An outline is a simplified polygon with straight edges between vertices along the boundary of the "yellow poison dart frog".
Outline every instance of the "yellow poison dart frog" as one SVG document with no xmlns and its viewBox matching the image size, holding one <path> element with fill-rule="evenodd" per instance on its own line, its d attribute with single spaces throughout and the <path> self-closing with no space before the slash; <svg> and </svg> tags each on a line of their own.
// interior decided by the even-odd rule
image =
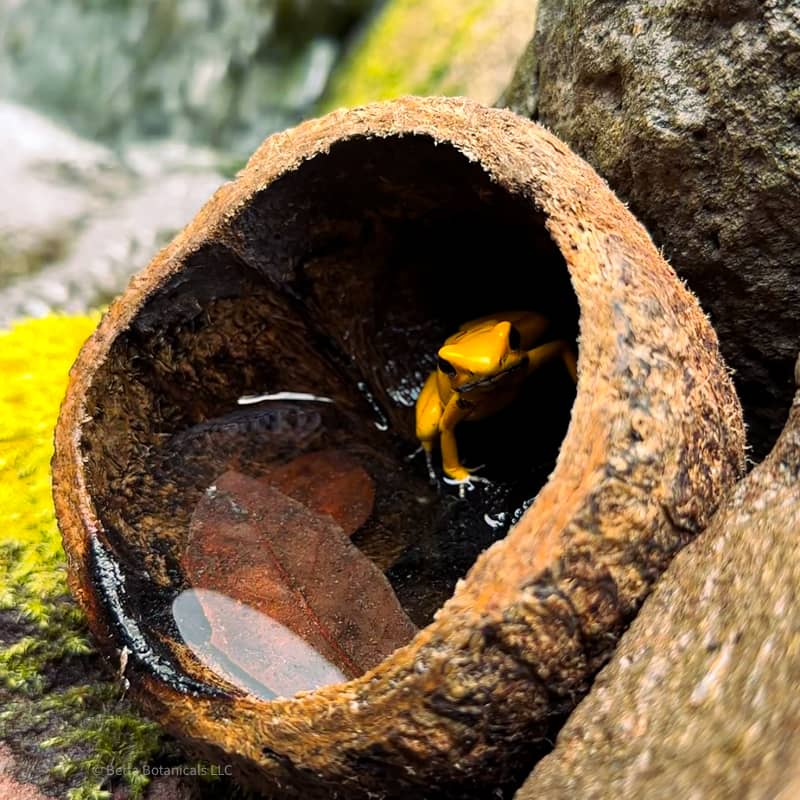
<svg viewBox="0 0 800 800">
<path fill-rule="evenodd" d="M 458 483 L 470 482 L 471 472 L 460 463 L 454 429 L 461 421 L 482 419 L 506 407 L 514 400 L 527 376 L 553 358 L 561 358 L 573 380 L 577 380 L 576 358 L 566 340 L 550 341 L 535 347 L 549 326 L 549 320 L 537 313 L 526 311 L 510 311 L 493 314 L 463 324 L 456 333 L 448 338 L 438 352 L 437 369 L 429 375 L 416 402 L 416 435 L 425 452 L 431 474 L 432 453 L 438 439 L 441 447 L 444 473 Z"/>
</svg>

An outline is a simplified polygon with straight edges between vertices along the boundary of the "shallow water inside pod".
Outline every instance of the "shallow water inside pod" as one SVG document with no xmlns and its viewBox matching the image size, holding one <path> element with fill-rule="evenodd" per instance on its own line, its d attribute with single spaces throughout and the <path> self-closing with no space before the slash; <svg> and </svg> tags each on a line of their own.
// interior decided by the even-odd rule
<svg viewBox="0 0 800 800">
<path fill-rule="evenodd" d="M 150 440 L 134 470 L 121 469 L 103 510 L 108 549 L 98 548 L 96 570 L 107 573 L 100 585 L 121 628 L 121 641 L 167 680 L 195 691 L 242 691 L 269 700 L 358 677 L 382 662 L 430 622 L 482 551 L 505 535 L 532 502 L 552 470 L 570 417 L 575 386 L 561 363 L 551 363 L 529 376 L 511 406 L 482 420 L 459 424 L 456 433 L 462 463 L 479 469 L 480 481 L 464 491 L 444 480 L 438 452 L 434 457 L 435 481 L 402 420 L 413 417 L 414 404 L 426 374 L 407 371 L 380 389 L 395 405 L 381 404 L 366 386 L 358 385 L 356 394 L 281 389 L 265 394 L 241 392 L 195 423 Z M 113 442 L 104 439 L 106 464 L 114 465 Z M 97 420 L 106 422 L 103 406 Z"/>
<path fill-rule="evenodd" d="M 562 367 L 552 364 L 529 378 L 511 407 L 479 422 L 461 423 L 456 432 L 463 463 L 482 464 L 481 481 L 463 493 L 443 480 L 439 458 L 434 458 L 435 482 L 408 437 L 400 435 L 371 397 L 357 412 L 341 398 L 287 391 L 241 399 L 231 409 L 168 436 L 144 455 L 139 472 L 126 474 L 130 504 L 115 495 L 116 506 L 105 509 L 110 551 L 98 546 L 96 570 L 107 573 L 101 585 L 122 631 L 122 642 L 168 679 L 212 691 L 236 689 L 268 700 L 361 676 L 412 639 L 418 628 L 428 624 L 479 555 L 519 519 L 551 472 L 569 419 L 574 386 Z M 404 401 L 412 408 L 419 386 L 411 386 Z"/>
<path fill-rule="evenodd" d="M 559 368 L 547 368 L 531 378 L 512 407 L 482 422 L 461 424 L 457 439 L 466 464 L 484 463 L 481 482 L 463 493 L 441 479 L 441 466 L 436 460 L 437 482 L 431 483 L 422 455 L 389 428 L 378 409 L 367 425 L 342 410 L 334 398 L 290 392 L 242 397 L 234 410 L 172 436 L 149 464 L 161 484 L 180 487 L 173 496 L 185 508 L 172 510 L 186 525 L 178 558 L 185 588 L 172 600 L 171 612 L 181 639 L 199 661 L 230 684 L 268 700 L 362 675 L 412 638 L 418 627 L 428 624 L 481 551 L 501 537 L 522 514 L 550 472 L 569 417 L 570 380 Z M 409 386 L 403 401 L 412 406 L 419 387 Z"/>
</svg>

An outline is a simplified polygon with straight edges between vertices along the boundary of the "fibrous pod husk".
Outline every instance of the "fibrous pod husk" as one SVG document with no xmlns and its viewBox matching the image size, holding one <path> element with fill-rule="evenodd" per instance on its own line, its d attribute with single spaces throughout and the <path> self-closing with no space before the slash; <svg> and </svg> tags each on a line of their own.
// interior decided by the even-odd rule
<svg viewBox="0 0 800 800">
<path fill-rule="evenodd" d="M 790 798 L 798 796 L 800 777 L 797 768 L 800 751 L 800 630 L 798 534 L 800 530 L 800 396 L 796 394 L 786 426 L 769 456 L 735 487 L 702 534 L 674 559 L 593 687 L 560 734 L 555 750 L 540 763 L 516 796 L 517 800 L 533 798 L 700 797 L 716 800 L 728 798 Z M 800 360 L 794 370 L 800 386 Z"/>
<path fill-rule="evenodd" d="M 712 330 L 696 301 L 658 254 L 646 233 L 589 167 L 547 131 L 517 116 L 460 99 L 405 98 L 328 115 L 267 139 L 236 180 L 222 187 L 185 230 L 133 281 L 84 348 L 72 372 L 57 432 L 54 472 L 56 506 L 69 560 L 71 586 L 107 654 L 125 653 L 125 677 L 144 708 L 197 752 L 233 765 L 240 776 L 281 797 L 485 797 L 488 789 L 512 785 L 586 689 L 671 556 L 705 526 L 725 491 L 743 471 L 742 415 Z M 571 386 L 557 371 L 517 399 L 512 416 L 473 424 L 475 429 L 512 420 L 486 468 L 526 510 L 509 532 L 482 553 L 441 609 L 411 640 L 361 676 L 286 699 L 257 698 L 206 669 L 184 646 L 169 616 L 170 602 L 187 584 L 182 558 L 191 506 L 216 477 L 207 462 L 216 433 L 233 429 L 237 464 L 244 471 L 265 448 L 278 458 L 298 443 L 313 449 L 320 429 L 333 449 L 380 440 L 384 467 L 371 472 L 382 530 L 410 530 L 411 552 L 447 514 L 467 513 L 480 526 L 494 490 L 479 486 L 463 503 L 447 493 L 421 504 L 426 472 L 401 465 L 397 440 L 413 449 L 413 399 L 445 337 L 467 319 L 513 307 L 542 311 L 563 331 L 579 331 L 579 380 L 568 426 L 549 477 L 534 481 L 531 465 L 557 414 L 569 410 Z M 235 404 L 243 394 L 284 390 L 311 392 L 337 400 L 312 412 L 275 409 L 245 423 Z M 447 540 L 446 556 L 460 551 L 467 534 Z"/>
</svg>

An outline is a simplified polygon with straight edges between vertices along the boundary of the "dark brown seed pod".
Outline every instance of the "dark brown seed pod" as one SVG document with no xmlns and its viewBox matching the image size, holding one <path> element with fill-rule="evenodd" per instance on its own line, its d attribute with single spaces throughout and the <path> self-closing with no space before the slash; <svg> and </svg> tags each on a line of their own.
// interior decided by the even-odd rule
<svg viewBox="0 0 800 800">
<path fill-rule="evenodd" d="M 133 281 L 84 348 L 75 366 L 59 422 L 54 463 L 55 500 L 69 560 L 71 585 L 107 654 L 128 650 L 125 674 L 143 707 L 197 752 L 233 765 L 243 778 L 282 797 L 484 797 L 487 789 L 512 783 L 532 761 L 553 724 L 575 705 L 671 556 L 704 526 L 723 494 L 742 472 L 744 440 L 740 409 L 708 321 L 641 228 L 590 167 L 547 131 L 516 116 L 461 99 L 405 98 L 325 116 L 268 139 L 235 181 L 222 187 L 188 227 Z M 514 506 L 528 508 L 509 533 L 482 553 L 452 596 L 412 640 L 359 677 L 286 699 L 260 700 L 204 667 L 182 642 L 169 615 L 170 602 L 187 584 L 183 554 L 194 506 L 212 487 L 222 461 L 246 471 L 264 455 L 285 460 L 293 449 L 349 449 L 356 440 L 375 485 L 375 517 L 413 550 L 448 510 L 465 530 L 493 505 L 495 494 L 476 492 L 462 505 L 449 496 L 420 504 L 425 471 L 409 472 L 386 435 L 413 445 L 413 397 L 445 336 L 464 320 L 506 307 L 544 311 L 568 334 L 579 328 L 579 382 L 567 429 L 548 480 L 536 456 L 552 433 L 551 417 L 569 408 L 570 389 L 554 376 L 522 396 L 504 434 L 476 444 L 490 449 L 509 520 Z M 241 395 L 289 389 L 334 397 L 336 405 L 272 406 L 248 418 L 232 410 Z M 450 555 L 473 537 L 459 530 L 443 550 Z M 215 435 L 227 430 L 224 459 Z M 425 623 L 430 611 L 419 606 L 417 622 Z"/>
</svg>

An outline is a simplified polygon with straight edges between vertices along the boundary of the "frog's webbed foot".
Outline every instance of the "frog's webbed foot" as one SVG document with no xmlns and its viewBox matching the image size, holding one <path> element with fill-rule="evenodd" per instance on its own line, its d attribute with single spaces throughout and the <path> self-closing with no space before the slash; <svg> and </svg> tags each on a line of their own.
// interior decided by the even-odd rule
<svg viewBox="0 0 800 800">
<path fill-rule="evenodd" d="M 458 477 L 451 477 L 446 475 L 442 478 L 446 484 L 459 487 L 459 497 L 464 498 L 467 491 L 473 491 L 478 483 L 492 483 L 489 479 L 475 474 L 476 471 L 482 468 L 482 466 L 469 470 L 462 468 L 458 471 Z"/>
</svg>

